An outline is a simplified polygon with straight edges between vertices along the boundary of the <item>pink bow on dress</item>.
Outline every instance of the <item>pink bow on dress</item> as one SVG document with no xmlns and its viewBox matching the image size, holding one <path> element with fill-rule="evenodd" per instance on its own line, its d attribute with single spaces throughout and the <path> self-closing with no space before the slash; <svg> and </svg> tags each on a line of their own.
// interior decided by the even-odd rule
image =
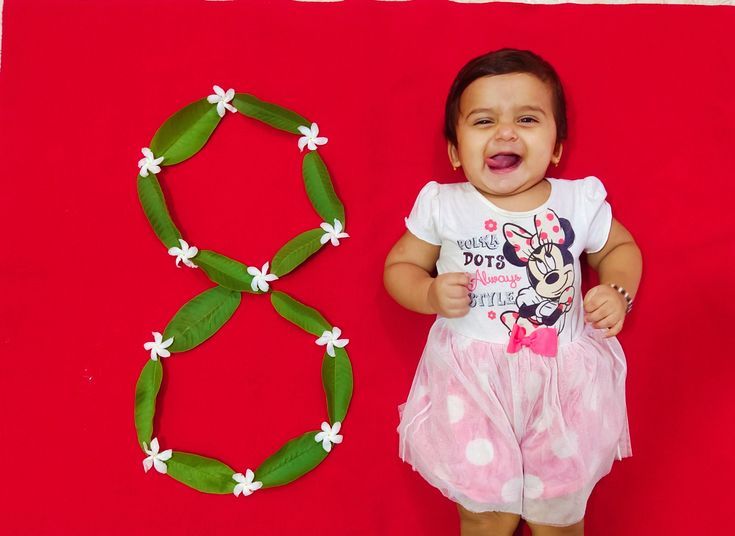
<svg viewBox="0 0 735 536">
<path fill-rule="evenodd" d="M 526 330 L 521 326 L 515 324 L 512 330 L 510 339 L 507 348 L 508 353 L 517 353 L 524 346 L 528 347 L 535 353 L 549 357 L 555 357 L 557 353 L 557 347 L 558 339 L 556 329 L 548 327 L 540 328 L 536 330 L 529 336 L 525 336 Z"/>
</svg>

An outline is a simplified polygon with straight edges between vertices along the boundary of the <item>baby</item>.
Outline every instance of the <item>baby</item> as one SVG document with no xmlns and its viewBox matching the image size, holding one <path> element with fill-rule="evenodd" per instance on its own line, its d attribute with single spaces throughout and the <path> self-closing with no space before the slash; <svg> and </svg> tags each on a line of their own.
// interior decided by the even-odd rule
<svg viewBox="0 0 735 536">
<path fill-rule="evenodd" d="M 451 165 L 462 169 L 468 182 L 445 184 L 430 181 L 421 190 L 406 223 L 407 230 L 387 256 L 384 275 L 385 288 L 398 303 L 415 312 L 436 315 L 406 403 L 400 406 L 400 456 L 458 506 L 462 535 L 512 535 L 522 516 L 536 535 L 582 534 L 586 503 L 595 484 L 610 471 L 614 460 L 632 455 L 625 402 L 626 359 L 617 338 L 638 288 L 642 267 L 641 254 L 629 232 L 612 215 L 603 184 L 596 176 L 572 181 L 546 177 L 547 168 L 560 162 L 567 133 L 565 98 L 559 77 L 548 63 L 532 52 L 504 48 L 471 60 L 458 74 L 447 97 L 444 128 Z M 582 298 L 580 256 L 584 253 L 601 281 Z"/>
</svg>

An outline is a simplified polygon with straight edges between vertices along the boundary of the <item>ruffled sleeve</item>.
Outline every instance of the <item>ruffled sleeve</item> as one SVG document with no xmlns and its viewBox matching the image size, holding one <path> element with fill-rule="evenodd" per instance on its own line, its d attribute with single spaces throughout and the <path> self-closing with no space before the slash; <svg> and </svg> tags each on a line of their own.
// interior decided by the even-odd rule
<svg viewBox="0 0 735 536">
<path fill-rule="evenodd" d="M 610 204 L 606 200 L 607 192 L 601 181 L 597 177 L 591 176 L 582 180 L 582 189 L 583 209 L 586 216 L 587 228 L 588 228 L 586 244 L 584 250 L 587 253 L 595 253 L 601 250 L 606 244 L 612 224 L 612 213 Z"/>
<path fill-rule="evenodd" d="M 425 185 L 419 193 L 412 209 L 409 215 L 405 220 L 406 227 L 415 236 L 433 245 L 441 245 L 441 239 L 439 235 L 439 183 L 432 181 Z"/>
</svg>

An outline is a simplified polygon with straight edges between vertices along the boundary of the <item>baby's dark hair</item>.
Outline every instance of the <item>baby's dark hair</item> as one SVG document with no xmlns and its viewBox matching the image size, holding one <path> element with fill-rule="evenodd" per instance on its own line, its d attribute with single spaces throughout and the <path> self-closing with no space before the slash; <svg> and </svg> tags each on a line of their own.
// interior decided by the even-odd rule
<svg viewBox="0 0 735 536">
<path fill-rule="evenodd" d="M 476 79 L 487 76 L 517 73 L 527 73 L 535 76 L 548 85 L 553 92 L 553 111 L 556 125 L 557 137 L 557 144 L 567 138 L 567 128 L 566 105 L 563 88 L 558 75 L 551 65 L 539 56 L 530 51 L 505 48 L 487 53 L 468 62 L 458 73 L 450 89 L 445 106 L 445 116 L 444 135 L 453 145 L 457 145 L 456 127 L 459 117 L 459 104 L 460 98 L 465 89 Z"/>
</svg>

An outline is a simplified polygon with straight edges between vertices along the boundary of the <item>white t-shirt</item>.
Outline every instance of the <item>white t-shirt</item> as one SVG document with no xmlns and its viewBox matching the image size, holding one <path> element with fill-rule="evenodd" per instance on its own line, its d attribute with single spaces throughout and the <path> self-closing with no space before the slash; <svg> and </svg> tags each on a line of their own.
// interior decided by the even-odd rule
<svg viewBox="0 0 735 536">
<path fill-rule="evenodd" d="M 516 212 L 505 210 L 493 204 L 468 182 L 442 185 L 432 180 L 423 187 L 406 222 L 409 231 L 422 240 L 441 247 L 437 268 L 439 274 L 450 272 L 468 272 L 471 277 L 470 289 L 471 307 L 467 316 L 446 320 L 455 331 L 471 338 L 506 344 L 515 322 L 525 328 L 527 336 L 540 327 L 553 327 L 558 332 L 558 344 L 570 343 L 581 335 L 584 325 L 584 317 L 579 258 L 582 252 L 593 253 L 602 249 L 607 241 L 612 221 L 611 207 L 606 200 L 606 190 L 598 178 L 592 176 L 577 180 L 547 179 L 551 185 L 551 195 L 544 204 L 530 211 Z"/>
</svg>

